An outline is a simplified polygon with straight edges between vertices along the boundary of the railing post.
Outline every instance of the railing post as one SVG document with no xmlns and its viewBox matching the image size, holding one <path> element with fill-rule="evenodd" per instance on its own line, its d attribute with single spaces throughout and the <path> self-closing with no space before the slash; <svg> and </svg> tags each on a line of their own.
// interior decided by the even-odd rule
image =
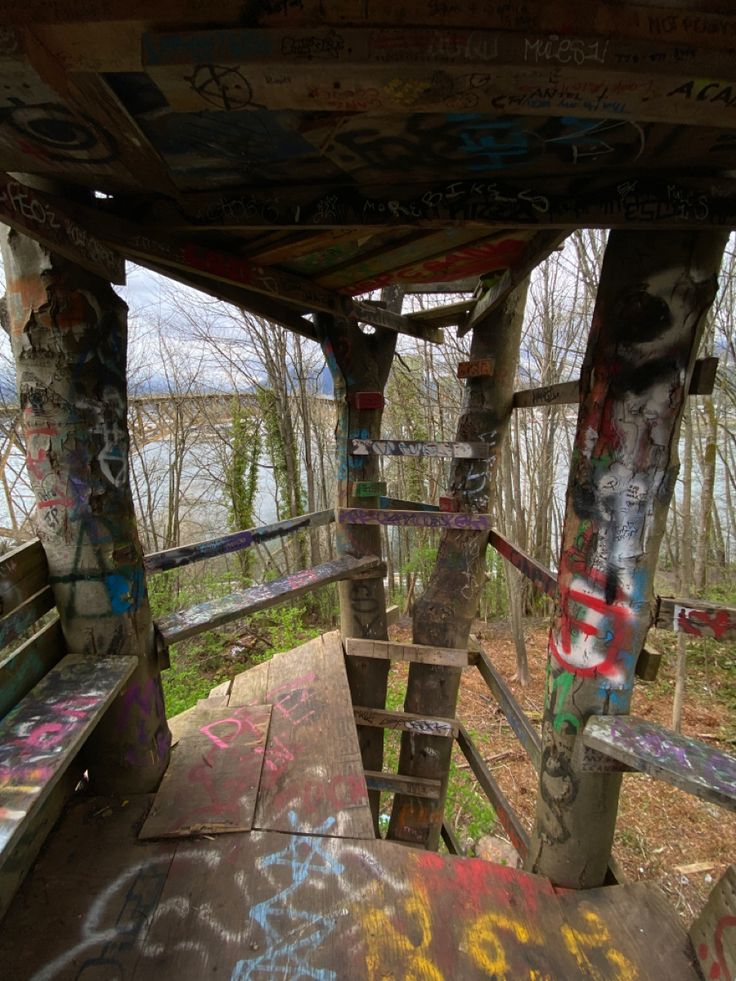
<svg viewBox="0 0 736 981">
<path fill-rule="evenodd" d="M 449 488 L 463 512 L 488 512 L 490 503 L 491 470 L 497 460 L 511 413 L 514 381 L 527 287 L 525 280 L 489 317 L 482 327 L 472 333 L 471 362 L 490 360 L 493 374 L 468 377 L 456 438 L 460 441 L 479 441 L 491 443 L 491 457 L 486 460 L 454 460 Z M 432 646 L 466 648 L 472 622 L 477 610 L 484 577 L 488 531 L 443 530 L 434 571 L 413 612 L 413 642 Z M 399 794 L 395 796 L 388 837 L 436 850 L 440 839 L 452 744 L 451 739 L 407 733 L 402 735 L 399 774 L 442 780 L 441 800 L 427 801 Z M 410 666 L 405 709 L 413 713 L 451 717 L 455 715 L 461 669 L 414 664 Z"/>
<path fill-rule="evenodd" d="M 383 393 L 391 367 L 397 336 L 395 332 L 378 328 L 371 334 L 364 334 L 356 322 L 321 315 L 316 319 L 324 354 L 333 379 L 335 400 L 338 408 L 336 431 L 337 507 L 379 507 L 378 497 L 354 497 L 354 483 L 376 481 L 379 474 L 379 460 L 377 456 L 355 457 L 350 456 L 348 441 L 353 438 L 379 438 L 384 407 L 357 408 L 355 395 L 360 392 Z M 383 574 L 374 577 L 339 583 L 341 632 L 343 639 L 353 637 L 387 640 L 386 603 Z M 376 708 L 385 707 L 389 661 L 347 656 L 346 666 L 353 704 Z M 337 524 L 336 541 L 338 555 L 381 556 L 381 527 Z M 383 730 L 367 726 L 357 726 L 364 770 L 380 772 L 383 762 Z M 377 835 L 380 793 L 372 789 L 368 795 Z"/>
<path fill-rule="evenodd" d="M 126 384 L 127 308 L 108 283 L 14 231 L 3 228 L 2 249 L 7 281 L 8 323 L 15 362 L 28 469 L 36 503 L 38 533 L 48 560 L 50 579 L 68 651 L 92 656 L 135 655 L 139 660 L 138 668 L 95 732 L 88 745 L 89 777 L 99 792 L 127 794 L 154 790 L 168 761 L 170 745 L 140 547 L 128 477 L 127 388 Z"/>
<path fill-rule="evenodd" d="M 629 710 L 636 661 L 654 614 L 653 578 L 668 506 L 678 471 L 677 440 L 682 412 L 705 317 L 715 295 L 717 272 L 727 236 L 720 232 L 612 232 L 608 241 L 581 381 L 581 401 L 569 480 L 558 581 L 558 600 L 549 636 L 548 675 L 537 816 L 527 866 L 560 885 L 577 889 L 602 885 L 611 851 L 621 776 L 582 772 L 572 752 L 584 721 L 592 714 L 626 714 Z"/>
</svg>

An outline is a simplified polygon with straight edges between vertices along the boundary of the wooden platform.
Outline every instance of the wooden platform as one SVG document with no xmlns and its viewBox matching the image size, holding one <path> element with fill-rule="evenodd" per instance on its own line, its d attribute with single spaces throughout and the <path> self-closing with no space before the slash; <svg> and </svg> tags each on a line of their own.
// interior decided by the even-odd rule
<svg viewBox="0 0 736 981">
<path fill-rule="evenodd" d="M 657 889 L 641 885 L 558 895 L 546 880 L 474 859 L 442 857 L 385 842 L 257 832 L 185 840 L 141 841 L 136 834 L 152 802 L 149 796 L 121 803 L 98 798 L 79 801 L 70 809 L 0 929 L 0 961 L 7 979 L 141 979 L 186 981 L 204 978 L 281 981 L 297 979 L 482 979 L 607 979 L 692 981 L 698 978 L 685 932 Z"/>
</svg>

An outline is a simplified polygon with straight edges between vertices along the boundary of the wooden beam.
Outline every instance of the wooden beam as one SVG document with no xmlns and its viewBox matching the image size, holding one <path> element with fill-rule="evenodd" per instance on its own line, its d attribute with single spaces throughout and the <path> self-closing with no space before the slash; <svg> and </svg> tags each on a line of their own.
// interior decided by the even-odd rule
<svg viewBox="0 0 736 981">
<path fill-rule="evenodd" d="M 532 270 L 548 257 L 566 238 L 566 234 L 555 231 L 540 231 L 527 244 L 521 257 L 513 266 L 500 272 L 493 283 L 485 283 L 482 278 L 479 282 L 478 287 L 480 294 L 474 306 L 460 325 L 457 332 L 458 337 L 464 337 L 470 330 L 481 329 L 496 308 L 513 289 L 517 287 Z"/>
<path fill-rule="evenodd" d="M 338 524 L 399 526 L 403 527 L 448 528 L 477 531 L 488 531 L 491 526 L 491 515 L 481 514 L 441 512 L 429 512 L 424 510 L 396 511 L 384 509 L 340 508 L 337 512 Z"/>
<path fill-rule="evenodd" d="M 523 860 L 527 856 L 530 837 L 482 757 L 465 727 L 461 725 L 457 738 L 458 744 L 481 787 L 494 808 L 498 818 L 514 847 Z"/>
<path fill-rule="evenodd" d="M 58 617 L 37 631 L 15 650 L 5 657 L 0 664 L 0 719 L 4 718 L 43 678 L 67 653 L 65 642 Z"/>
<path fill-rule="evenodd" d="M 435 779 L 407 776 L 383 772 L 365 771 L 366 784 L 369 790 L 375 790 L 384 792 L 405 794 L 413 797 L 426 798 L 433 800 L 439 799 L 441 790 L 441 781 Z"/>
<path fill-rule="evenodd" d="M 479 672 L 497 701 L 513 732 L 527 753 L 535 769 L 539 771 L 541 763 L 541 735 L 534 727 L 513 693 L 491 662 L 485 652 L 481 651 L 476 662 Z"/>
<path fill-rule="evenodd" d="M 106 280 L 118 284 L 125 284 L 125 268 L 123 258 L 80 224 L 72 216 L 73 210 L 37 191 L 4 174 L 0 174 L 0 220 L 39 241 L 48 248 L 63 255 Z"/>
<path fill-rule="evenodd" d="M 577 404 L 580 400 L 580 378 L 572 381 L 516 392 L 513 397 L 513 408 L 523 408 L 559 404 Z M 696 360 L 688 390 L 688 395 L 711 395 L 714 388 L 718 362 L 717 356 Z"/>
<path fill-rule="evenodd" d="M 376 440 L 355 438 L 350 441 L 350 452 L 355 456 L 379 455 L 465 459 L 487 459 L 491 452 L 490 444 L 483 442 L 440 442 L 409 440 Z"/>
<path fill-rule="evenodd" d="M 654 625 L 661 629 L 671 630 L 693 636 L 709 637 L 719 642 L 733 642 L 736 638 L 736 608 L 721 606 L 696 599 L 677 599 L 669 597 L 657 597 Z"/>
<path fill-rule="evenodd" d="M 462 848 L 452 829 L 447 822 L 443 821 L 441 832 L 441 836 L 447 848 L 448 852 L 452 855 L 463 855 L 464 853 Z"/>
<path fill-rule="evenodd" d="M 693 795 L 736 812 L 736 758 L 697 740 L 688 738 L 649 721 L 631 716 L 593 716 L 588 719 L 582 732 L 582 742 L 586 747 L 631 769 L 646 773 L 655 778 L 671 784 Z"/>
<path fill-rule="evenodd" d="M 429 324 L 439 327 L 446 327 L 460 324 L 464 319 L 469 309 L 474 306 L 475 301 L 471 299 L 464 299 L 453 303 L 407 314 L 407 319 L 422 324 Z"/>
<path fill-rule="evenodd" d="M 440 510 L 439 505 L 385 496 L 381 496 L 379 501 L 381 509 L 397 511 L 416 511 L 437 512 Z"/>
<path fill-rule="evenodd" d="M 41 542 L 37 538 L 10 551 L 0 558 L 0 614 L 6 616 L 47 586 L 49 574 L 47 561 Z"/>
<path fill-rule="evenodd" d="M 38 619 L 54 607 L 53 595 L 50 587 L 45 586 L 0 621 L 0 649 L 9 645 L 29 630 Z"/>
<path fill-rule="evenodd" d="M 147 555 L 144 559 L 144 566 L 148 574 L 188 565 L 192 563 L 235 552 L 269 541 L 286 536 L 303 529 L 323 526 L 335 521 L 335 509 L 327 509 L 322 511 L 307 514 L 192 544 L 182 546 Z"/>
<path fill-rule="evenodd" d="M 354 706 L 355 719 L 357 724 L 387 729 L 420 733 L 426 735 L 445 736 L 453 738 L 457 735 L 459 723 L 456 719 L 447 719 L 436 717 L 430 717 L 404 712 L 397 712 L 358 706 Z"/>
<path fill-rule="evenodd" d="M 467 667 L 475 662 L 475 656 L 467 650 L 446 648 L 435 648 L 427 645 L 411 644 L 356 638 L 346 638 L 344 642 L 346 652 L 349 656 L 388 659 L 392 661 L 420 663 L 456 667 Z"/>
<path fill-rule="evenodd" d="M 529 231 L 518 261 L 508 274 L 489 265 L 482 271 L 500 274 L 478 312 L 484 317 L 492 312 L 493 306 L 555 248 L 569 232 L 579 227 L 622 228 L 641 230 L 730 228 L 736 226 L 736 180 L 729 176 L 699 176 L 668 172 L 666 178 L 654 171 L 623 183 L 618 177 L 586 175 L 570 194 L 570 178 L 562 175 L 543 177 L 531 175 L 523 180 L 507 174 L 491 181 L 462 179 L 441 182 L 403 185 L 392 182 L 390 195 L 384 184 L 332 185 L 293 187 L 278 192 L 247 189 L 187 195 L 188 214 L 167 217 L 164 224 L 173 230 L 224 229 L 323 231 L 327 229 L 355 229 L 356 236 L 370 229 L 441 229 L 449 227 Z M 242 200 L 245 193 L 249 206 L 243 218 Z M 325 201 L 330 201 L 329 218 L 324 217 Z"/>
<path fill-rule="evenodd" d="M 203 603 L 156 620 L 156 625 L 166 645 L 170 645 L 233 621 L 249 616 L 258 611 L 298 597 L 319 587 L 366 574 L 381 577 L 384 566 L 379 558 L 371 556 L 358 559 L 346 555 L 338 559 L 282 577 L 273 581 L 233 593 L 223 598 Z"/>
</svg>

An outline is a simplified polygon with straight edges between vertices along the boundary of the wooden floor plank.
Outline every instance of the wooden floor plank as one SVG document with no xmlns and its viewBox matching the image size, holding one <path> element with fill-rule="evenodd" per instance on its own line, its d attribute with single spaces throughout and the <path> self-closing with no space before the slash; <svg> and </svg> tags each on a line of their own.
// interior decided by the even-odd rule
<svg viewBox="0 0 736 981">
<path fill-rule="evenodd" d="M 274 705 L 259 793 L 254 828 L 373 839 L 373 829 L 339 632 L 332 632 L 269 661 L 268 683 L 264 701 Z M 235 680 L 230 705 L 242 694 Z"/>
<path fill-rule="evenodd" d="M 193 729 L 175 748 L 150 813 L 140 833 L 140 838 L 176 837 L 237 831 L 248 831 L 252 826 L 271 711 L 271 705 L 209 708 L 197 706 Z"/>
<path fill-rule="evenodd" d="M 0 927 L 0 960 L 3 977 L 18 979 L 43 978 L 55 981 L 78 979 L 131 979 L 154 913 L 157 908 L 176 846 L 174 841 L 139 842 L 136 835 L 153 799 L 151 794 L 120 800 L 84 797 L 73 802 L 37 862 Z"/>
<path fill-rule="evenodd" d="M 614 886 L 577 892 L 567 891 L 560 894 L 560 908 L 566 924 L 562 932 L 563 941 L 574 956 L 580 970 L 587 970 L 594 979 L 625 978 L 640 981 L 699 981 L 699 974 L 695 966 L 692 947 L 683 923 L 657 887 L 648 883 L 641 882 L 623 886 Z"/>
<path fill-rule="evenodd" d="M 50 671 L 0 723 L 0 853 L 10 849 L 21 834 L 25 821 L 42 805 L 104 713 L 135 669 L 137 658 L 121 656 L 101 658 L 79 655 L 68 655 Z"/>
</svg>

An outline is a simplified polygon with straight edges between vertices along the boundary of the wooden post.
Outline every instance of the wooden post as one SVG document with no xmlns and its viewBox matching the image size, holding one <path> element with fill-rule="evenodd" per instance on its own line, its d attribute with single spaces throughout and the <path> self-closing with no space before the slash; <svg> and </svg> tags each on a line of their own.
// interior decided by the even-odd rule
<svg viewBox="0 0 736 981">
<path fill-rule="evenodd" d="M 484 327 L 472 335 L 470 362 L 490 359 L 494 365 L 493 375 L 468 376 L 456 440 L 486 442 L 491 446 L 489 459 L 455 459 L 453 466 L 450 492 L 462 512 L 488 512 L 490 501 L 490 473 L 501 450 L 505 430 L 511 415 L 514 381 L 527 287 L 526 280 L 493 312 Z M 488 532 L 447 529 L 442 534 L 436 565 L 425 591 L 413 610 L 413 642 L 436 647 L 466 648 L 473 619 L 477 610 L 484 577 Z M 402 737 L 399 772 L 404 775 L 442 780 L 442 792 L 440 801 L 424 800 L 396 794 L 388 837 L 435 850 L 439 844 L 452 744 L 450 739 L 406 733 Z M 454 717 L 461 669 L 411 664 L 405 707 L 411 713 Z"/>
<path fill-rule="evenodd" d="M 582 772 L 572 753 L 582 724 L 591 714 L 626 714 L 629 710 L 636 662 L 654 614 L 653 577 L 668 506 L 678 471 L 677 443 L 681 416 L 705 317 L 715 294 L 717 272 L 726 238 L 722 233 L 613 232 L 608 242 L 581 381 L 581 402 L 569 480 L 559 572 L 559 593 L 549 638 L 548 675 L 537 817 L 527 864 L 559 885 L 578 889 L 602 885 L 611 852 L 621 776 Z"/>
<path fill-rule="evenodd" d="M 90 777 L 99 792 L 129 794 L 154 790 L 168 761 L 170 745 L 140 547 L 128 477 L 127 391 L 126 382 L 127 308 L 107 282 L 17 232 L 4 228 L 1 243 L 7 281 L 8 317 L 27 454 L 27 465 L 36 501 L 38 533 L 48 560 L 50 579 L 68 651 L 93 656 L 136 655 L 140 664 L 121 695 L 116 699 L 88 744 Z"/>
<path fill-rule="evenodd" d="M 379 328 L 372 334 L 363 334 L 357 323 L 322 315 L 316 319 L 326 360 L 332 375 L 338 412 L 336 431 L 337 491 L 337 507 L 379 507 L 379 497 L 356 496 L 357 485 L 377 481 L 379 476 L 379 458 L 374 455 L 355 457 L 349 453 L 349 441 L 354 438 L 379 438 L 383 412 L 382 400 L 375 400 L 374 408 L 357 407 L 374 402 L 356 397 L 357 393 L 383 393 L 391 367 L 397 336 L 395 332 Z M 343 639 L 353 637 L 387 640 L 386 601 L 383 577 L 381 573 L 377 577 L 339 583 L 341 632 Z M 380 709 L 385 707 L 389 661 L 350 656 L 345 659 L 353 704 Z M 338 555 L 381 556 L 381 528 L 377 526 L 337 525 L 336 544 Z M 359 725 L 358 732 L 364 769 L 368 771 L 380 771 L 383 763 L 383 730 Z M 375 831 L 378 836 L 379 790 L 370 790 L 369 797 Z"/>
</svg>

